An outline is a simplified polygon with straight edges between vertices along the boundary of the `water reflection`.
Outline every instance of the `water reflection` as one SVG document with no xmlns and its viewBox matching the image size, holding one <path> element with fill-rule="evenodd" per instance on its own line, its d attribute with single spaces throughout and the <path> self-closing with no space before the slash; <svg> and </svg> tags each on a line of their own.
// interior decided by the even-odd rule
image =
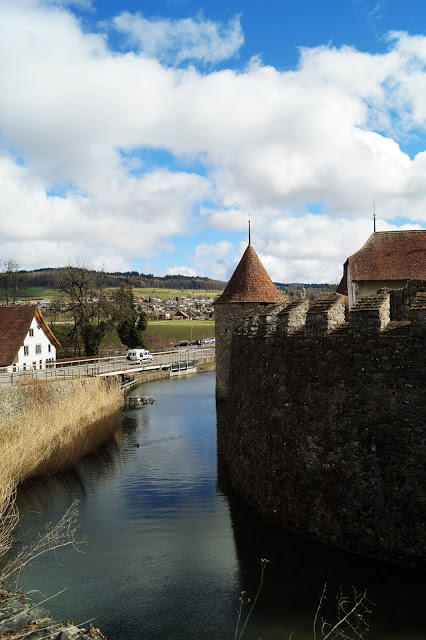
<svg viewBox="0 0 426 640">
<path fill-rule="evenodd" d="M 297 630 L 296 638 L 312 638 L 312 625 L 323 587 L 327 584 L 327 600 L 322 610 L 328 620 L 336 622 L 336 599 L 340 591 L 350 597 L 354 589 L 358 592 L 366 591 L 372 604 L 371 629 L 368 635 L 369 640 L 424 640 L 425 636 L 423 614 L 426 595 L 424 571 L 396 565 L 334 549 L 328 546 L 266 522 L 257 512 L 235 494 L 228 485 L 225 466 L 220 458 L 221 441 L 226 437 L 226 425 L 224 421 L 224 407 L 219 403 L 217 407 L 218 455 L 218 487 L 228 498 L 241 582 L 245 590 L 253 597 L 259 587 L 260 569 L 260 560 L 266 557 L 269 561 L 262 590 L 249 628 L 254 637 L 261 636 L 288 638 L 293 630 Z"/>
<path fill-rule="evenodd" d="M 266 524 L 253 509 L 227 490 L 242 585 L 251 594 L 255 594 L 259 584 L 260 558 L 268 558 L 269 562 L 261 595 L 257 604 L 252 626 L 254 637 L 259 634 L 265 635 L 280 625 L 280 638 L 287 638 L 293 629 L 297 630 L 296 638 L 305 637 L 312 638 L 312 623 L 323 585 L 328 583 L 328 601 L 324 612 L 330 621 L 336 619 L 335 600 L 341 586 L 344 594 L 351 595 L 353 586 L 359 591 L 367 590 L 368 598 L 373 602 L 369 640 L 425 640 L 423 615 L 426 592 L 424 572 L 389 564 L 336 550 L 273 525 Z"/>
<path fill-rule="evenodd" d="M 80 500 L 80 521 L 82 533 L 88 535 L 89 543 L 84 555 L 65 550 L 55 556 L 42 558 L 21 576 L 20 586 L 24 589 L 39 589 L 48 596 L 67 587 L 66 593 L 48 603 L 55 616 L 81 622 L 95 615 L 96 623 L 111 640 L 131 640 L 140 638 L 188 640 L 201 638 L 208 640 L 233 637 L 239 594 L 242 588 L 254 595 L 258 585 L 260 557 L 270 559 L 263 590 L 245 638 L 265 637 L 280 625 L 280 629 L 269 637 L 285 639 L 297 628 L 296 639 L 312 638 L 311 622 L 323 584 L 368 587 L 371 599 L 377 603 L 370 640 L 419 640 L 424 637 L 421 615 L 424 598 L 423 574 L 340 553 L 266 524 L 244 503 L 227 488 L 223 477 L 217 474 L 214 374 L 203 375 L 151 383 L 131 392 L 154 397 L 155 403 L 123 414 L 121 429 L 107 445 L 83 461 L 76 470 L 24 486 L 19 493 L 19 507 L 24 516 L 21 527 L 22 541 L 28 540 L 27 529 L 42 530 L 46 522 L 59 519 L 75 498 Z"/>
<path fill-rule="evenodd" d="M 76 468 L 47 477 L 34 479 L 21 485 L 17 497 L 17 503 L 20 514 L 30 514 L 35 512 L 55 510 L 58 500 L 65 504 L 70 503 L 74 500 L 84 501 L 88 491 L 93 491 L 109 476 L 115 474 L 120 462 L 122 447 L 123 434 L 121 429 L 116 431 L 108 441 L 94 453 L 85 457 Z"/>
</svg>

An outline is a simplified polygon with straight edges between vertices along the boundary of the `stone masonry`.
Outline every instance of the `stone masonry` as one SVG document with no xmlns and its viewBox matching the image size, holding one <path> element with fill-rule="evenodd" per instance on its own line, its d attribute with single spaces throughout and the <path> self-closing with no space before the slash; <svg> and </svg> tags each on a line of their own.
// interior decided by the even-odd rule
<svg viewBox="0 0 426 640">
<path fill-rule="evenodd" d="M 269 305 L 265 314 L 259 306 L 233 333 L 229 356 L 229 381 L 218 427 L 219 454 L 226 467 L 232 486 L 270 520 L 335 546 L 408 564 L 426 565 L 426 364 L 426 282 L 408 283 L 407 290 L 384 291 L 359 301 L 348 314 L 346 297 L 335 294 L 308 309 L 308 301 L 303 300 L 283 308 L 283 304 Z"/>
</svg>

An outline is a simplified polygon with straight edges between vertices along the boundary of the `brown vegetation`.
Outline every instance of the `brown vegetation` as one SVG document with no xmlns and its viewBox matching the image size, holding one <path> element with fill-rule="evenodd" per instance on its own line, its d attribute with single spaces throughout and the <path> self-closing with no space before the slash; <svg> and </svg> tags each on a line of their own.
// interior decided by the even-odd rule
<svg viewBox="0 0 426 640">
<path fill-rule="evenodd" d="M 2 462 L 0 469 L 0 557 L 7 549 L 9 544 L 8 535 L 11 531 L 16 520 L 13 496 L 16 485 L 34 476 L 52 474 L 72 467 L 85 455 L 94 450 L 114 432 L 117 426 L 117 420 L 122 407 L 123 395 L 118 385 L 111 385 L 100 379 L 80 382 L 54 389 L 53 385 L 36 380 L 31 380 L 31 386 L 26 388 L 27 400 L 25 407 L 3 422 L 0 428 L 0 449 L 2 453 Z"/>
</svg>

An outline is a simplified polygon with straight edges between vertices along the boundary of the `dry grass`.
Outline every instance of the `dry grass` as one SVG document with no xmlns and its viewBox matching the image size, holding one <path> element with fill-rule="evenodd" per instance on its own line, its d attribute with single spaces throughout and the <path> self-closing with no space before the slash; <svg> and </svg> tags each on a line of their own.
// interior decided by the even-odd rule
<svg viewBox="0 0 426 640">
<path fill-rule="evenodd" d="M 0 448 L 2 461 L 0 467 L 0 557 L 10 548 L 10 536 L 17 518 L 14 502 L 14 491 L 18 484 L 32 477 L 51 474 L 71 468 L 85 455 L 93 451 L 116 430 L 118 418 L 122 408 L 123 394 L 119 386 L 111 385 L 100 379 L 97 379 L 60 387 L 34 380 L 22 390 L 27 395 L 26 408 L 18 412 L 0 425 Z"/>
<path fill-rule="evenodd" d="M 0 487 L 14 486 L 31 477 L 38 475 L 51 474 L 75 466 L 79 459 L 96 448 L 114 432 L 123 401 L 122 390 L 117 386 L 107 385 L 104 381 L 97 379 L 71 385 L 62 391 L 57 386 L 54 393 L 48 384 L 34 379 L 26 390 L 28 396 L 27 407 L 10 418 L 0 429 L 0 449 L 2 453 L 2 463 L 0 469 Z"/>
</svg>

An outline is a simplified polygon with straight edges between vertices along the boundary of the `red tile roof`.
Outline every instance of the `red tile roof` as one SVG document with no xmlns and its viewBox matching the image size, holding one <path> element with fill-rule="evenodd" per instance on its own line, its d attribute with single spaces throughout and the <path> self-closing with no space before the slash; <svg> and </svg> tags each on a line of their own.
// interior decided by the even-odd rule
<svg viewBox="0 0 426 640">
<path fill-rule="evenodd" d="M 24 306 L 6 306 L 0 307 L 0 366 L 9 366 L 14 362 L 21 346 L 22 346 L 27 335 L 32 321 L 35 315 L 37 320 L 52 343 L 56 346 L 61 346 L 51 331 L 44 319 L 38 307 L 33 305 L 26 305 Z"/>
<path fill-rule="evenodd" d="M 402 231 L 389 231 L 373 233 L 361 249 L 348 258 L 351 280 L 356 281 L 383 281 L 419 279 L 426 279 L 426 230 L 404 230 Z"/>
<path fill-rule="evenodd" d="M 252 246 L 249 245 L 243 255 L 236 269 L 223 293 L 214 303 L 219 304 L 247 302 L 265 302 L 269 303 L 276 302 L 283 302 L 284 300 L 273 283 L 266 271 Z"/>
</svg>

